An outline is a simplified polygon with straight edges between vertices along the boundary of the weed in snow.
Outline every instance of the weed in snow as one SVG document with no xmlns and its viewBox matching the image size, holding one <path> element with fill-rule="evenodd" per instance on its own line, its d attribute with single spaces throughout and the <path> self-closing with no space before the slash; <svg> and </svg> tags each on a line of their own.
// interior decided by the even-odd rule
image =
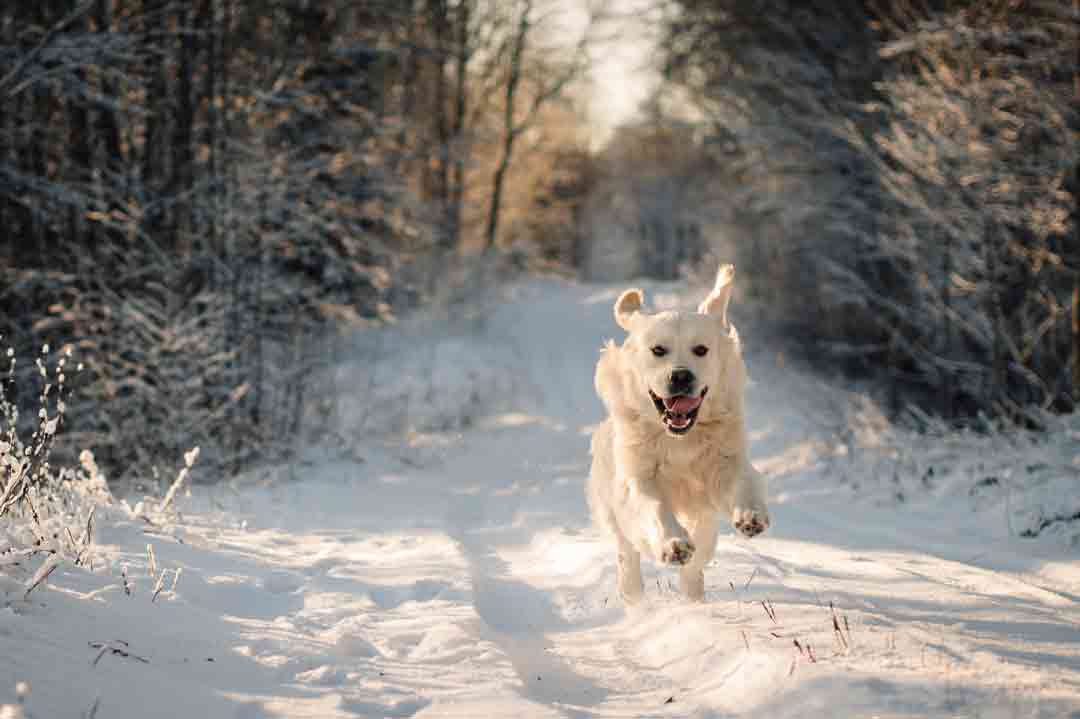
<svg viewBox="0 0 1080 719">
<path fill-rule="evenodd" d="M 29 558 L 39 553 L 47 556 L 26 584 L 25 597 L 46 581 L 64 558 L 78 565 L 90 565 L 95 503 L 108 497 L 108 489 L 89 452 L 84 453 L 82 469 L 52 467 L 51 454 L 56 436 L 64 421 L 66 406 L 67 366 L 71 355 L 70 347 L 64 351 L 49 368 L 49 345 L 44 345 L 36 362 L 39 383 L 37 420 L 29 424 L 21 421 L 18 407 L 12 398 L 17 360 L 13 348 L 7 349 L 8 365 L 6 377 L 0 378 L 0 416 L 3 422 L 0 438 L 0 517 L 9 519 L 6 527 L 12 535 L 11 544 L 33 548 L 28 552 L 6 552 L 4 566 L 19 565 L 22 558 Z M 85 512 L 85 519 L 78 518 Z"/>
</svg>

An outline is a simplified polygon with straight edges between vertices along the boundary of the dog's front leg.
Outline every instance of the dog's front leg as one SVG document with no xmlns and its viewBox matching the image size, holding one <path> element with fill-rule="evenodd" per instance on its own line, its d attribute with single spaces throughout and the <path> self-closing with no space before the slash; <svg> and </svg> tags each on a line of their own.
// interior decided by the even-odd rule
<svg viewBox="0 0 1080 719">
<path fill-rule="evenodd" d="M 644 589 L 640 566 L 640 555 L 637 549 L 628 541 L 620 535 L 618 539 L 617 564 L 617 582 L 620 595 L 627 605 L 637 604 L 642 598 Z"/>
<path fill-rule="evenodd" d="M 731 521 L 735 528 L 747 537 L 754 537 L 769 528 L 771 520 L 767 507 L 767 479 L 747 461 L 735 486 L 732 501 Z"/>
<path fill-rule="evenodd" d="M 695 548 L 686 531 L 678 522 L 652 480 L 633 480 L 627 481 L 628 489 L 625 516 L 631 518 L 630 526 L 634 526 L 636 535 L 629 538 L 641 551 L 650 555 L 660 562 L 673 565 L 684 565 L 692 559 Z"/>
</svg>

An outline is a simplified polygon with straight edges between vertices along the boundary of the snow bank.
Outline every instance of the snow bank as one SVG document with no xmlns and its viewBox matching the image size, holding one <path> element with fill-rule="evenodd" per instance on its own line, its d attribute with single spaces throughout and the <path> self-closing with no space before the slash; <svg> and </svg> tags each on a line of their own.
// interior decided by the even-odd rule
<svg viewBox="0 0 1080 719">
<path fill-rule="evenodd" d="M 341 429 L 363 436 L 455 430 L 471 426 L 480 415 L 513 407 L 517 388 L 512 358 L 505 349 L 488 343 L 482 336 L 464 337 L 447 336 L 427 341 L 420 345 L 410 343 L 408 336 L 389 336 L 370 350 L 370 356 L 350 361 L 338 368 L 336 382 L 343 391 L 337 398 Z"/>
<path fill-rule="evenodd" d="M 1045 416 L 1046 431 L 1006 429 L 989 423 L 978 429 L 956 429 L 923 415 L 916 418 L 923 425 L 919 431 L 888 421 L 878 406 L 866 396 L 853 394 L 844 412 L 844 422 L 827 447 L 825 467 L 862 496 L 871 498 L 879 503 L 920 505 L 929 502 L 958 501 L 975 513 L 1006 524 L 1009 535 L 1025 538 L 1047 536 L 1072 545 L 1080 544 L 1080 443 L 1080 414 Z"/>
<path fill-rule="evenodd" d="M 516 347 L 495 336 L 489 324 L 479 321 L 459 321 L 448 323 L 430 317 L 414 319 L 408 323 L 359 331 L 347 341 L 341 362 L 331 369 L 328 381 L 332 404 L 327 424 L 351 442 L 403 434 L 454 431 L 472 426 L 480 417 L 519 406 L 525 389 L 519 379 L 521 360 Z"/>
</svg>

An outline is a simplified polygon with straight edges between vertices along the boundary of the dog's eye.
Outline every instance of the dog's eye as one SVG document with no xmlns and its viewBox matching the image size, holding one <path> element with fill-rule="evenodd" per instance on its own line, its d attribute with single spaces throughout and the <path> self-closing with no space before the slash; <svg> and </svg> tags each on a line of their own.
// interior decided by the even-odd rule
<svg viewBox="0 0 1080 719">
<path fill-rule="evenodd" d="M 706 355 L 708 351 L 707 347 L 703 345 L 698 345 L 692 348 L 693 354 L 699 357 L 702 357 Z"/>
<path fill-rule="evenodd" d="M 667 349 L 660 345 L 656 345 L 651 348 L 652 353 L 657 357 L 664 357 L 667 353 Z"/>
</svg>

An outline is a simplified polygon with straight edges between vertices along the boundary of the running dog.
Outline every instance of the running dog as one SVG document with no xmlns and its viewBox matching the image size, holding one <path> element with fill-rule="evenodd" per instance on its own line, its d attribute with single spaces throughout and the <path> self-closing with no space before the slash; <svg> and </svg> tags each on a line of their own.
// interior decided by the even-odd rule
<svg viewBox="0 0 1080 719">
<path fill-rule="evenodd" d="M 592 464 L 587 494 L 593 521 L 611 531 L 617 542 L 618 589 L 626 604 L 636 604 L 644 597 L 639 555 L 680 567 L 680 587 L 690 600 L 704 600 L 704 567 L 715 551 L 721 516 L 729 517 L 736 530 L 751 538 L 769 528 L 766 480 L 749 462 L 743 404 L 746 375 L 738 334 L 726 317 L 735 272 L 732 265 L 721 266 L 714 288 L 694 312 L 644 312 L 644 293 L 638 289 L 625 290 L 613 305 L 616 323 L 629 334 L 621 346 L 608 340 L 596 367 L 595 386 L 609 415 L 592 437 Z"/>
</svg>

